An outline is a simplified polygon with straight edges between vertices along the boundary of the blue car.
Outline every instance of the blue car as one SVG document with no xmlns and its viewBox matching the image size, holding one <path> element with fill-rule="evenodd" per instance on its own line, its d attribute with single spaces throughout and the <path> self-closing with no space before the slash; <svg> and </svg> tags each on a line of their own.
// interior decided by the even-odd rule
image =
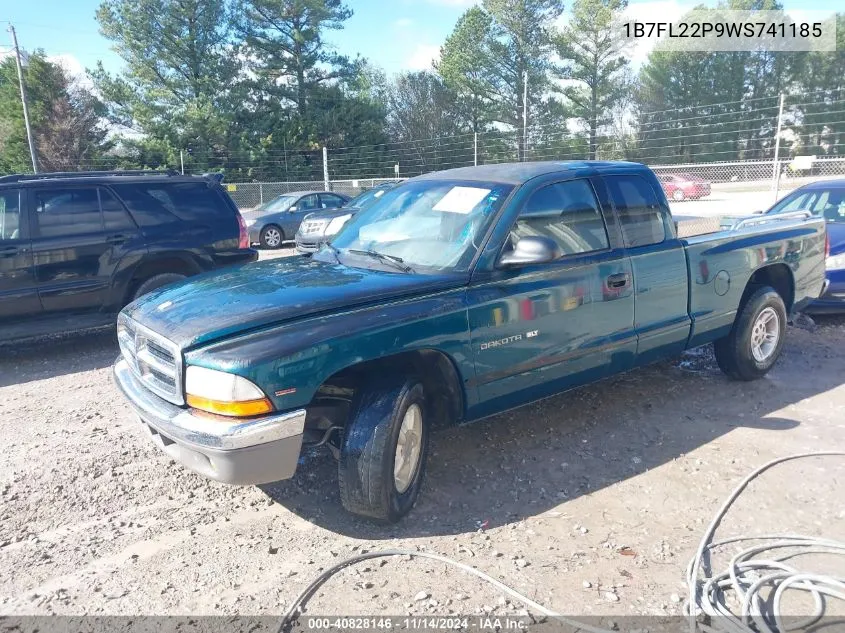
<svg viewBox="0 0 845 633">
<path fill-rule="evenodd" d="M 830 250 L 826 262 L 826 276 L 828 285 L 823 295 L 809 306 L 806 311 L 813 314 L 826 313 L 845 312 L 845 178 L 815 182 L 798 188 L 773 205 L 765 214 L 809 211 L 818 216 L 823 216 L 827 221 L 827 232 Z"/>
</svg>

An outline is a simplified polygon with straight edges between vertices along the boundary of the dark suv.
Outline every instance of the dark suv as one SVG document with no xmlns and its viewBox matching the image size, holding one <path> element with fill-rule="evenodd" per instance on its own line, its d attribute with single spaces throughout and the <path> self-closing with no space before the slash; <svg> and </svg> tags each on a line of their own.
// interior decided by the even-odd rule
<svg viewBox="0 0 845 633">
<path fill-rule="evenodd" d="M 121 308 L 138 297 L 157 288 L 201 272 L 257 259 L 257 251 L 249 248 L 247 231 L 236 206 L 220 185 L 219 175 L 197 177 L 168 172 L 87 172 L 0 176 L 0 341 L 71 330 L 80 330 L 110 323 Z"/>
</svg>

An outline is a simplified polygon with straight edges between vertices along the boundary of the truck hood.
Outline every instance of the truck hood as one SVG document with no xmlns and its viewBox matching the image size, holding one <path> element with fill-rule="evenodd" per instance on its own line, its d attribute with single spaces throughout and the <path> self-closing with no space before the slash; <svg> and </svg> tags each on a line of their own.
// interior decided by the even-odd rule
<svg viewBox="0 0 845 633">
<path fill-rule="evenodd" d="M 318 314 L 418 293 L 457 287 L 467 282 L 462 276 L 409 274 L 348 267 L 340 264 L 322 262 L 303 257 L 292 257 L 249 264 L 221 271 L 202 274 L 146 295 L 123 309 L 126 315 L 185 349 L 270 324 L 277 324 Z"/>
</svg>

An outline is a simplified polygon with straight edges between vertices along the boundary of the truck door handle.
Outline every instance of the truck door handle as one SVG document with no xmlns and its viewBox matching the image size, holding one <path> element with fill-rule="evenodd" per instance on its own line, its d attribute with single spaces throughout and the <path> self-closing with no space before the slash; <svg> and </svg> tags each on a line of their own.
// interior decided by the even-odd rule
<svg viewBox="0 0 845 633">
<path fill-rule="evenodd" d="M 0 257 L 11 257 L 27 251 L 26 247 L 11 246 L 0 249 Z"/>
<path fill-rule="evenodd" d="M 106 238 L 106 242 L 110 244 L 119 245 L 127 241 L 130 236 L 123 234 L 114 234 L 116 235 L 111 235 Z"/>
<path fill-rule="evenodd" d="M 629 275 L 626 273 L 616 273 L 618 274 L 613 274 L 607 277 L 606 282 L 608 288 L 621 288 L 627 286 L 629 282 Z"/>
</svg>

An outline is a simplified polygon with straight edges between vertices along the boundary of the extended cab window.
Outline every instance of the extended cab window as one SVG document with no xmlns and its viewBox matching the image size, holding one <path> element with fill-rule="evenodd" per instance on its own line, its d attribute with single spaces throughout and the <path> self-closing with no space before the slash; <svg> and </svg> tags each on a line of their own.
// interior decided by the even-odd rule
<svg viewBox="0 0 845 633">
<path fill-rule="evenodd" d="M 42 237 L 61 237 L 102 231 L 103 227 L 98 195 L 96 187 L 88 188 L 61 188 L 39 189 L 34 190 L 37 232 Z"/>
<path fill-rule="evenodd" d="M 7 190 L 0 192 L 0 240 L 13 240 L 20 239 L 21 212 L 20 193 L 18 190 Z"/>
<path fill-rule="evenodd" d="M 544 236 L 553 239 L 561 248 L 565 256 L 609 248 L 608 236 L 598 203 L 591 185 L 587 180 L 573 180 L 545 186 L 533 193 L 522 210 L 511 233 L 512 244 L 525 236 Z"/>
<path fill-rule="evenodd" d="M 603 177 L 606 183 L 619 217 L 626 246 L 631 247 L 644 246 L 663 242 L 666 236 L 663 215 L 657 195 L 651 185 L 643 178 L 633 175 L 627 176 L 618 175 Z"/>
</svg>

